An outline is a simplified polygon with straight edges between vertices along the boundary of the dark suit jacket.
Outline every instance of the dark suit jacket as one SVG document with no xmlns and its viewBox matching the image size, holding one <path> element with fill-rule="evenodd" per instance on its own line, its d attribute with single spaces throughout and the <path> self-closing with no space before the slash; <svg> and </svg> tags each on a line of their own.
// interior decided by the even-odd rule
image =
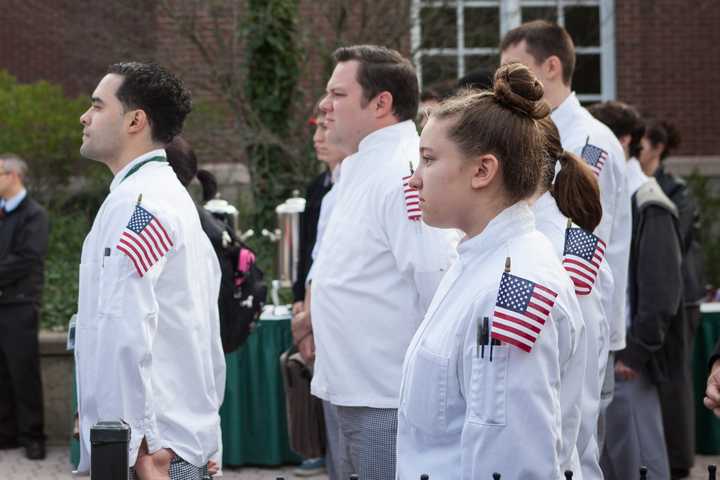
<svg viewBox="0 0 720 480">
<path fill-rule="evenodd" d="M 0 220 L 0 304 L 34 303 L 39 305 L 44 281 L 44 269 L 48 246 L 49 225 L 47 212 L 36 202 L 28 196 L 16 208 Z"/>
<path fill-rule="evenodd" d="M 300 238 L 298 266 L 298 278 L 293 287 L 293 296 L 295 302 L 304 300 L 305 294 L 305 280 L 312 264 L 312 251 L 316 241 L 319 218 L 322 199 L 332 187 L 331 172 L 328 170 L 315 178 L 309 185 L 306 192 L 306 204 L 305 209 L 300 219 Z"/>
</svg>

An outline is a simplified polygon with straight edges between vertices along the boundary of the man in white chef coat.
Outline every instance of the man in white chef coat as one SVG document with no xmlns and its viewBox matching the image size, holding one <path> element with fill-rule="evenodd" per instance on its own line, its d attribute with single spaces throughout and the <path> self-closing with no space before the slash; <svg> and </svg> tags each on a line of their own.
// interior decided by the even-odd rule
<svg viewBox="0 0 720 480">
<path fill-rule="evenodd" d="M 614 284 L 613 294 L 604 300 L 610 337 L 608 366 L 601 396 L 601 416 L 612 398 L 614 374 L 614 353 L 625 348 L 625 315 L 631 231 L 632 227 L 630 195 L 627 188 L 625 156 L 622 147 L 613 133 L 581 106 L 572 88 L 572 78 L 575 65 L 575 48 L 571 37 L 563 27 L 547 21 L 534 21 L 523 24 L 507 33 L 500 44 L 502 64 L 517 61 L 529 66 L 544 85 L 544 99 L 553 110 L 551 116 L 559 131 L 564 149 L 580 156 L 588 163 L 598 177 L 603 211 L 602 221 L 594 233 L 607 241 L 606 258 L 612 272 Z M 599 443 L 602 449 L 603 434 L 602 419 L 600 425 Z"/>
<path fill-rule="evenodd" d="M 433 229 L 421 223 L 418 194 L 406 184 L 419 157 L 419 139 L 413 120 L 417 112 L 419 95 L 416 73 L 411 63 L 397 52 L 383 47 L 363 45 L 341 48 L 334 53 L 336 67 L 327 85 L 327 94 L 320 106 L 326 116 L 328 141 L 351 153 L 343 162 L 342 174 L 336 187 L 335 206 L 329 218 L 318 257 L 315 261 L 312 289 L 311 315 L 316 351 L 312 393 L 325 401 L 325 408 L 334 410 L 338 419 L 338 444 L 332 446 L 339 479 L 347 479 L 352 472 L 367 480 L 395 479 L 395 446 L 401 370 L 405 351 L 415 331 L 452 256 L 452 247 L 447 232 Z"/>
<path fill-rule="evenodd" d="M 121 420 L 130 426 L 129 462 L 133 479 L 198 479 L 204 477 L 208 460 L 217 451 L 220 425 L 218 410 L 224 391 L 225 367 L 219 333 L 210 326 L 218 321 L 219 264 L 208 239 L 204 234 L 193 201 L 168 164 L 163 146 L 181 131 L 184 120 L 191 109 L 190 95 L 175 76 L 158 66 L 138 63 L 112 64 L 92 95 L 90 108 L 79 118 L 83 128 L 82 156 L 105 164 L 115 175 L 107 195 L 84 242 L 80 268 L 79 302 L 75 352 L 76 356 L 81 455 L 78 471 L 87 472 L 90 467 L 90 429 L 98 420 Z"/>
</svg>

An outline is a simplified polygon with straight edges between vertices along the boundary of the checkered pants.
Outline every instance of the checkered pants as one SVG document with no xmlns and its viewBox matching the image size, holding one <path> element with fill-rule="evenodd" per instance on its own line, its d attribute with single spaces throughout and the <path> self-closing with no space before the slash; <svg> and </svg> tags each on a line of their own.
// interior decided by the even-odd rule
<svg viewBox="0 0 720 480">
<path fill-rule="evenodd" d="M 197 467 L 187 462 L 180 457 L 176 455 L 170 464 L 169 475 L 170 480 L 207 480 L 211 479 L 207 471 L 207 466 Z M 135 473 L 134 468 L 130 467 L 130 471 L 129 480 L 139 480 Z"/>
<path fill-rule="evenodd" d="M 381 409 L 365 407 L 348 407 L 326 404 L 326 408 L 334 409 L 337 420 L 337 435 L 328 434 L 329 449 L 334 468 L 329 468 L 330 472 L 334 472 L 337 477 L 329 480 L 344 480 L 354 473 L 358 474 L 361 480 L 395 480 L 396 454 L 397 409 Z"/>
</svg>

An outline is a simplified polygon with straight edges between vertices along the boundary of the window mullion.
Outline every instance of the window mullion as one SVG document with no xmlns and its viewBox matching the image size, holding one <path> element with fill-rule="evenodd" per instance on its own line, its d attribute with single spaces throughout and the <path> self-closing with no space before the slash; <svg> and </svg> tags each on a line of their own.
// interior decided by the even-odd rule
<svg viewBox="0 0 720 480">
<path fill-rule="evenodd" d="M 458 51 L 457 62 L 457 74 L 459 79 L 465 75 L 465 59 L 464 26 L 464 7 L 463 2 L 459 0 L 456 7 L 456 12 L 457 18 L 456 22 L 457 28 L 457 47 Z"/>
</svg>

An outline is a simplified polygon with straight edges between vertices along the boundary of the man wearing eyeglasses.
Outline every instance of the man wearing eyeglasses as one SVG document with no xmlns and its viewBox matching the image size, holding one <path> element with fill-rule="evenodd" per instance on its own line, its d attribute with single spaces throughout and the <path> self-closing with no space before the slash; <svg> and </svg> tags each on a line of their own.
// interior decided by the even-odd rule
<svg viewBox="0 0 720 480">
<path fill-rule="evenodd" d="M 45 458 L 45 438 L 43 430 L 43 406 L 38 347 L 38 327 L 40 302 L 44 278 L 44 265 L 48 244 L 48 219 L 46 211 L 28 195 L 24 182 L 27 172 L 27 164 L 15 154 L 0 154 L 0 450 L 24 446 L 27 459 L 36 460 Z"/>
</svg>

